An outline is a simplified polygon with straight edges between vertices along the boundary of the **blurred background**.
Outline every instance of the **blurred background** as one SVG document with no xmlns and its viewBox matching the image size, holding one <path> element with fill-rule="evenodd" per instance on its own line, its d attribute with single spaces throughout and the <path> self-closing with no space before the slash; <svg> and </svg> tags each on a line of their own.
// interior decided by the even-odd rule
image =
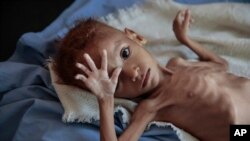
<svg viewBox="0 0 250 141">
<path fill-rule="evenodd" d="M 1 0 L 0 3 L 1 3 L 0 8 L 1 12 L 0 29 L 1 27 L 0 34 L 0 62 L 8 59 L 13 53 L 15 49 L 18 40 L 21 35 L 26 32 L 37 32 L 42 30 L 52 22 L 55 18 L 59 16 L 61 12 L 71 4 L 74 0 Z"/>
<path fill-rule="evenodd" d="M 73 3 L 73 0 L 0 0 L 1 5 L 0 6 L 1 13 L 0 14 L 1 18 L 0 23 L 1 21 L 0 28 L 1 28 L 0 33 L 0 62 L 8 59 L 12 55 L 15 50 L 16 44 L 21 35 L 27 32 L 37 32 L 42 30 L 46 27 L 56 18 L 60 15 L 60 13 L 72 3 Z M 250 3 L 250 0 L 191 0 L 193 1 L 187 0 L 174 0 L 181 3 L 192 4 L 210 3 L 217 2 L 237 2 Z"/>
</svg>

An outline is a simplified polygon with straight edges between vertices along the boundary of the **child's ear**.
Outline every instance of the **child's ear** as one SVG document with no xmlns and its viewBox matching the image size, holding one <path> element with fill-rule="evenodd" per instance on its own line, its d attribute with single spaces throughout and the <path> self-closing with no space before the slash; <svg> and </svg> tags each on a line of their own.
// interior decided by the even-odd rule
<svg viewBox="0 0 250 141">
<path fill-rule="evenodd" d="M 132 30 L 127 28 L 125 28 L 124 31 L 127 37 L 134 41 L 140 45 L 142 46 L 146 44 L 147 42 L 147 40 L 142 36 L 138 34 Z"/>
</svg>

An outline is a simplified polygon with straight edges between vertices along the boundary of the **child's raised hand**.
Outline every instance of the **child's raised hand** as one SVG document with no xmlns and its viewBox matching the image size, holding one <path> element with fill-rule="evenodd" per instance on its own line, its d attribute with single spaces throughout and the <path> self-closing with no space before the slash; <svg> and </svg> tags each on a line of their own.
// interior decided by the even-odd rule
<svg viewBox="0 0 250 141">
<path fill-rule="evenodd" d="M 188 38 L 187 33 L 190 25 L 191 24 L 189 23 L 193 21 L 191 17 L 191 13 L 189 9 L 185 9 L 187 10 L 182 10 L 178 12 L 173 22 L 173 30 L 178 41 L 179 41 L 184 44 L 187 42 Z"/>
<path fill-rule="evenodd" d="M 75 77 L 75 79 L 80 80 L 86 85 L 99 100 L 102 99 L 113 97 L 114 95 L 118 79 L 118 77 L 121 71 L 121 68 L 116 68 L 113 72 L 111 77 L 109 78 L 107 67 L 108 63 L 106 50 L 104 50 L 102 54 L 102 60 L 101 67 L 99 70 L 96 66 L 94 62 L 90 56 L 88 54 L 84 54 L 84 57 L 90 69 L 88 69 L 85 65 L 78 63 L 76 63 L 76 66 L 84 72 L 87 76 L 86 76 L 82 74 L 77 74 Z"/>
</svg>

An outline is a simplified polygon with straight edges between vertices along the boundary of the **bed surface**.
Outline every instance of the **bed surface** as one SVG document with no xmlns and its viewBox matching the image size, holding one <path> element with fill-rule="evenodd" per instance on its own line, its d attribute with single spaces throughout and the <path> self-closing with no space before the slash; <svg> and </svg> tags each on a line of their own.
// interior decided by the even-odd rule
<svg viewBox="0 0 250 141">
<path fill-rule="evenodd" d="M 115 11 L 120 8 L 130 7 L 133 4 L 143 2 L 142 0 L 124 0 L 76 0 L 56 19 L 41 32 L 31 32 L 23 34 L 21 38 L 18 41 L 15 53 L 5 62 L 0 62 L 0 140 L 7 141 L 11 140 L 26 141 L 33 141 L 44 140 L 44 141 L 57 140 L 63 141 L 70 140 L 84 140 L 82 141 L 94 140 L 99 141 L 99 122 L 93 122 L 93 124 L 81 123 L 63 123 L 61 119 L 63 112 L 63 108 L 51 83 L 51 80 L 48 69 L 46 66 L 46 59 L 53 55 L 55 51 L 54 47 L 56 39 L 64 35 L 69 27 L 79 18 L 85 18 L 93 16 L 103 16 Z M 144 133 L 140 140 L 143 141 L 155 141 L 159 140 L 170 141 L 178 141 L 175 131 L 170 128 L 160 128 L 153 126 L 152 128 Z M 117 113 L 115 115 L 115 122 L 117 134 L 120 135 L 126 126 L 120 120 L 121 114 Z M 184 0 L 176 0 L 179 2 L 194 4 L 208 3 L 208 0 L 193 0 L 188 2 Z M 250 2 L 247 0 L 242 0 L 239 2 Z M 211 2 L 218 2 L 218 0 L 214 0 Z"/>
</svg>

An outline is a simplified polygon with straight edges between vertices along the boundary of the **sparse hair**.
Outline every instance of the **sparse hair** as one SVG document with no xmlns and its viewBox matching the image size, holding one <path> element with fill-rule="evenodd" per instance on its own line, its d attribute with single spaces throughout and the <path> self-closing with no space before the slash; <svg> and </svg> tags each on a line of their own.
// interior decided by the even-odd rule
<svg viewBox="0 0 250 141">
<path fill-rule="evenodd" d="M 85 85 L 80 81 L 75 79 L 75 74 L 84 73 L 75 66 L 76 62 L 82 63 L 85 64 L 83 57 L 83 55 L 88 49 L 90 45 L 91 44 L 97 39 L 105 34 L 98 30 L 98 27 L 103 26 L 108 26 L 103 23 L 100 22 L 93 19 L 88 19 L 86 20 L 78 21 L 75 26 L 71 29 L 70 30 L 63 39 L 59 41 L 56 47 L 56 53 L 54 57 L 53 58 L 54 62 L 53 63 L 53 68 L 56 74 L 59 78 L 59 82 L 65 84 L 77 86 L 84 89 L 87 89 Z"/>
</svg>

